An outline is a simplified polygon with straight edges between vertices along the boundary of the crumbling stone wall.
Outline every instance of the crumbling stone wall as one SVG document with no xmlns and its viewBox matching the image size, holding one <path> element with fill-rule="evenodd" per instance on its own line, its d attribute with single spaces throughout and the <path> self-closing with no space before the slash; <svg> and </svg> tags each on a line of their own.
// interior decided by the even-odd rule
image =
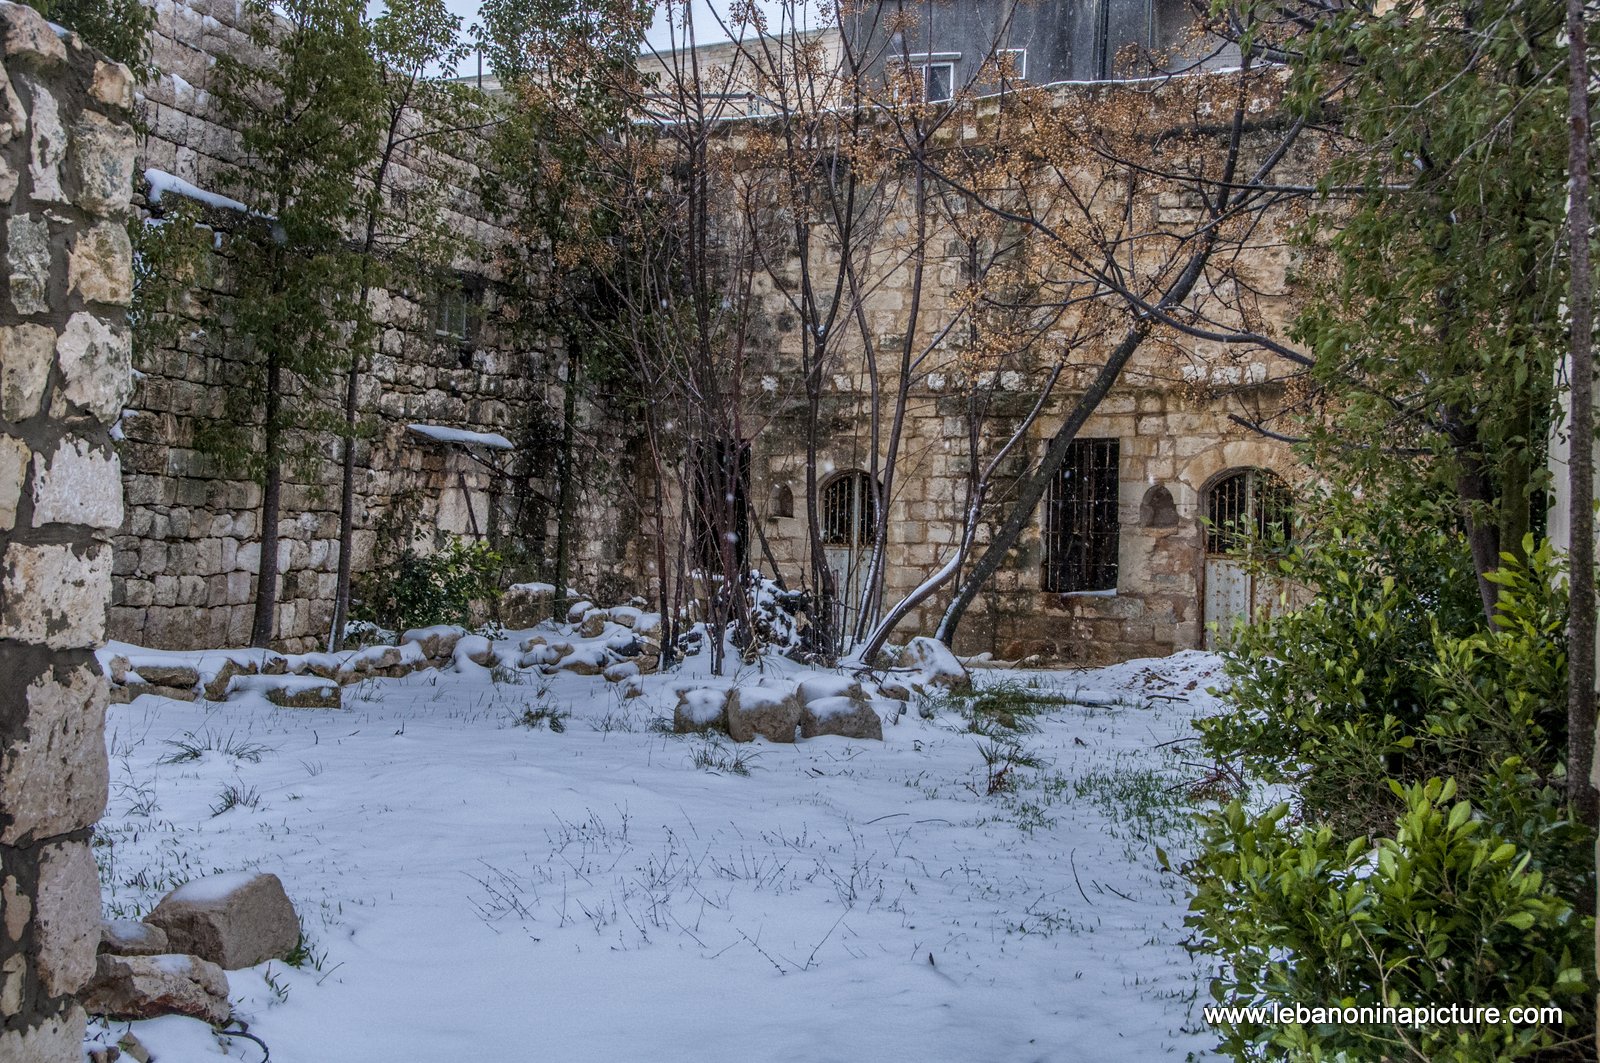
<svg viewBox="0 0 1600 1063">
<path fill-rule="evenodd" d="M 357 446 L 354 568 L 358 577 L 419 535 L 425 550 L 438 535 L 485 536 L 522 553 L 534 578 L 539 561 L 554 554 L 555 530 L 552 433 L 561 409 L 560 352 L 546 344 L 531 345 L 494 325 L 500 292 L 494 254 L 512 237 L 500 221 L 485 214 L 472 187 L 478 172 L 471 134 L 450 143 L 400 153 L 397 185 L 443 187 L 445 223 L 460 244 L 452 269 L 470 295 L 480 325 L 466 343 L 435 333 L 436 281 L 419 276 L 377 295 L 373 309 L 383 328 L 380 349 L 363 378 L 360 408 L 378 427 Z M 116 537 L 111 637 L 157 647 L 241 644 L 249 637 L 259 556 L 261 487 L 204 450 L 198 437 L 206 418 L 219 415 L 241 357 L 220 338 L 232 292 L 228 273 L 230 212 L 207 207 L 203 220 L 218 231 L 217 245 L 198 286 L 181 300 L 176 337 L 140 360 L 138 383 L 119 427 L 128 503 L 127 517 Z M 204 191 L 226 192 L 224 173 L 239 155 L 239 135 L 222 123 L 209 89 L 216 57 L 252 55 L 244 13 L 236 0 L 159 0 L 152 59 L 160 75 L 140 86 L 137 112 L 147 133 L 139 140 L 135 205 L 149 213 L 141 177 L 148 169 L 170 174 Z M 314 649 L 328 637 L 336 578 L 340 473 L 337 442 L 327 434 L 314 441 L 325 457 L 313 473 L 287 470 L 279 529 L 281 578 L 276 626 L 280 649 Z M 602 442 L 582 449 L 583 527 L 608 531 L 578 538 L 569 583 L 587 592 L 616 579 L 622 564 L 623 524 L 611 512 L 605 485 L 618 467 L 606 457 L 624 445 L 597 408 L 585 402 L 586 437 Z M 417 423 L 502 435 L 515 446 L 508 451 L 433 442 L 406 429 Z M 330 393 L 325 404 L 333 412 L 341 399 Z"/>
<path fill-rule="evenodd" d="M 98 880 L 87 837 L 107 798 L 107 767 L 103 733 L 107 685 L 91 651 L 104 637 L 112 567 L 110 537 L 124 516 L 118 458 L 109 437 L 131 386 L 128 331 L 123 323 L 131 289 L 130 246 L 125 227 L 133 172 L 132 81 L 125 67 L 99 60 L 72 35 L 59 35 L 31 8 L 0 2 L 5 71 L 0 74 L 0 201 L 4 201 L 6 292 L 0 300 L 0 974 L 0 1058 L 10 1063 L 62 1063 L 80 1058 L 85 1015 L 73 996 L 94 970 L 100 916 Z"/>
</svg>

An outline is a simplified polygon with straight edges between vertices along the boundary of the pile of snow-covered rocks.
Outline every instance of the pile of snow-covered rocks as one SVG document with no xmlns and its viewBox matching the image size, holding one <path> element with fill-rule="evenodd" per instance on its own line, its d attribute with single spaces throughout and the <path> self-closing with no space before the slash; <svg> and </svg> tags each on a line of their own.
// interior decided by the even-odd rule
<svg viewBox="0 0 1600 1063">
<path fill-rule="evenodd" d="M 151 650 L 113 642 L 98 653 L 111 684 L 111 702 L 123 704 L 144 693 L 188 701 L 221 701 L 256 692 L 277 706 L 295 708 L 340 708 L 342 687 L 368 678 L 403 676 L 422 669 L 452 666 L 464 659 L 485 667 L 498 663 L 489 640 L 458 627 L 443 625 L 404 632 L 398 645 L 381 645 L 333 653 L 283 654 L 268 650 L 212 650 L 197 652 Z"/>
<path fill-rule="evenodd" d="M 194 879 L 172 890 L 142 921 L 123 919 L 103 922 L 94 975 L 79 995 L 85 1011 L 112 1019 L 138 1019 L 170 1014 L 186 1015 L 218 1026 L 228 1022 L 230 1014 L 228 970 L 237 970 L 290 955 L 300 942 L 299 918 L 276 874 L 237 872 Z"/>
<path fill-rule="evenodd" d="M 918 637 L 899 653 L 895 666 L 874 679 L 866 671 L 854 676 L 815 671 L 790 679 L 764 677 L 753 684 L 728 687 L 689 682 L 678 687 L 672 728 L 679 733 L 724 732 L 735 742 L 750 742 L 758 735 L 774 742 L 790 743 L 823 735 L 882 740 L 884 717 L 897 721 L 913 696 L 940 688 L 963 688 L 970 685 L 969 673 L 945 646 L 933 639 Z"/>
<path fill-rule="evenodd" d="M 518 668 L 537 669 L 546 674 L 562 671 L 583 675 L 602 675 L 607 681 L 623 683 L 630 694 L 638 692 L 638 685 L 629 681 L 640 675 L 654 672 L 659 664 L 663 628 L 660 614 L 646 611 L 634 605 L 600 608 L 585 599 L 572 605 L 567 614 L 568 633 L 536 633 L 521 641 Z"/>
<path fill-rule="evenodd" d="M 503 666 L 518 670 L 596 676 L 620 685 L 624 699 L 644 693 L 643 677 L 658 670 L 664 633 L 661 615 L 632 604 L 603 608 L 584 598 L 568 608 L 564 625 L 534 618 L 550 611 L 555 588 L 547 584 L 521 584 L 508 591 L 514 622 L 527 624 L 525 637 L 496 646 L 487 636 L 444 625 L 405 631 L 396 643 L 334 653 L 281 654 L 266 650 L 160 651 L 113 643 L 99 654 L 112 684 L 113 702 L 126 702 L 146 693 L 189 701 L 258 696 L 277 706 L 295 708 L 340 707 L 343 686 L 377 677 L 397 678 L 422 669 L 446 668 L 459 672 Z M 779 743 L 825 735 L 881 739 L 884 719 L 897 720 L 915 696 L 935 689 L 970 685 L 967 669 L 944 645 L 920 636 L 893 655 L 889 667 L 874 670 L 858 665 L 850 675 L 810 670 L 741 684 L 706 677 L 670 686 L 677 699 L 672 728 L 679 733 L 718 731 L 741 743 L 758 735 Z"/>
</svg>

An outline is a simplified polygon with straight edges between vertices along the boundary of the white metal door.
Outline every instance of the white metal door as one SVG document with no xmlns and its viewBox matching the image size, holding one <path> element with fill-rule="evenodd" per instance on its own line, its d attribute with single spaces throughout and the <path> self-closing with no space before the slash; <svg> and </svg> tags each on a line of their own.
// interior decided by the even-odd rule
<svg viewBox="0 0 1600 1063">
<path fill-rule="evenodd" d="M 1225 648 L 1235 621 L 1250 615 L 1253 595 L 1252 577 L 1239 560 L 1224 556 L 1208 556 L 1205 561 L 1204 578 L 1205 582 L 1204 595 L 1205 647 L 1210 650 Z"/>
<path fill-rule="evenodd" d="M 1208 491 L 1206 501 L 1207 522 L 1203 598 L 1204 641 L 1207 650 L 1227 647 L 1236 621 L 1261 619 L 1282 613 L 1285 587 L 1280 580 L 1252 575 L 1240 553 L 1252 549 L 1252 535 L 1264 536 L 1270 528 L 1288 529 L 1290 504 L 1287 489 L 1270 470 L 1242 469 L 1219 479 Z"/>
</svg>

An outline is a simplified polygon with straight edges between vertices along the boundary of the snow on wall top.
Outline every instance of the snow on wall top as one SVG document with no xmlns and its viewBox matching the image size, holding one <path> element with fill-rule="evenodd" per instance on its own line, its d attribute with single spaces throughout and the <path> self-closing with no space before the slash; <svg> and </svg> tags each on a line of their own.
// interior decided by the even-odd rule
<svg viewBox="0 0 1600 1063">
<path fill-rule="evenodd" d="M 477 432 L 443 426 L 420 424 L 409 424 L 406 429 L 412 433 L 435 442 L 459 444 L 465 446 L 481 446 L 493 449 L 512 450 L 514 446 L 509 439 L 497 433 Z"/>
<path fill-rule="evenodd" d="M 248 213 L 248 209 L 244 203 L 201 188 L 170 173 L 154 168 L 144 170 L 144 178 L 149 187 L 148 201 L 153 205 L 159 203 L 166 194 L 172 194 L 195 201 L 210 207 Z"/>
</svg>

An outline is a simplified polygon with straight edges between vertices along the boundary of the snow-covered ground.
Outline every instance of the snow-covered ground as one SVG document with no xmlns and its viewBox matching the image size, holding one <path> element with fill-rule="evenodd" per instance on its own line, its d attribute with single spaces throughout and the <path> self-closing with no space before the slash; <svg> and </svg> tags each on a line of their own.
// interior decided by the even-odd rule
<svg viewBox="0 0 1600 1063">
<path fill-rule="evenodd" d="M 1187 845 L 1181 745 L 1193 716 L 1214 711 L 1215 657 L 1192 653 L 1086 672 L 975 672 L 979 684 L 1009 682 L 1098 704 L 1054 704 L 1018 742 L 1036 764 L 1012 767 L 1007 791 L 988 793 L 997 747 L 949 705 L 927 720 L 913 707 L 876 742 L 824 737 L 785 746 L 663 734 L 683 672 L 645 677 L 640 698 L 598 677 L 476 668 L 366 681 L 346 689 L 343 710 L 276 708 L 261 700 L 185 703 L 147 695 L 111 710 L 107 727 L 113 779 L 111 805 L 96 837 L 108 916 L 140 916 L 172 886 L 198 875 L 256 867 L 280 875 L 301 914 L 312 960 L 297 969 L 278 962 L 228 974 L 236 1012 L 280 1063 L 539 1059 L 570 1061 L 1141 1061 L 1204 1055 L 1212 1040 L 1198 1017 L 1207 974 L 1184 950 L 1182 883 L 1156 865 L 1157 843 L 1179 859 Z M 220 1041 L 200 1022 L 176 1017 L 133 1024 L 160 1063 L 262 1056 L 253 1043 Z M 517 722 L 542 708 L 559 716 L 561 731 Z M 754 682 L 751 667 L 727 681 Z"/>
</svg>

